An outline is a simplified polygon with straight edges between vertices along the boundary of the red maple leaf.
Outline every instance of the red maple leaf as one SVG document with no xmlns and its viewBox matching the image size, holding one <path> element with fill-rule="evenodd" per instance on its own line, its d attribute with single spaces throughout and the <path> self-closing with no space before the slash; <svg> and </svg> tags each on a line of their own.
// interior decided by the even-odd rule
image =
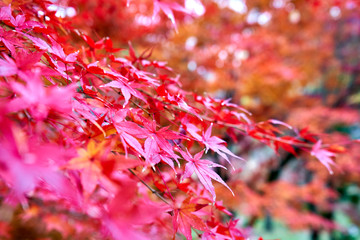
<svg viewBox="0 0 360 240">
<path fill-rule="evenodd" d="M 182 202 L 181 207 L 177 208 L 174 209 L 173 224 L 175 232 L 179 231 L 184 234 L 187 240 L 191 240 L 192 239 L 191 232 L 191 227 L 193 227 L 199 230 L 204 231 L 208 231 L 208 229 L 206 225 L 203 221 L 202 219 L 195 215 L 193 213 L 201 209 L 206 206 L 209 206 L 206 204 L 202 204 L 190 203 L 190 199 L 188 198 Z"/>
<path fill-rule="evenodd" d="M 133 122 L 125 121 L 124 120 L 126 114 L 125 111 L 124 111 L 119 110 L 112 118 L 113 124 L 118 133 L 123 144 L 126 156 L 127 156 L 128 152 L 127 151 L 127 145 L 131 146 L 132 148 L 136 150 L 138 154 L 145 155 L 142 147 L 138 140 L 134 137 L 141 135 L 139 136 L 143 136 L 145 133 L 144 129 L 140 127 L 140 126 Z"/>
<path fill-rule="evenodd" d="M 12 55 L 16 54 L 15 53 L 15 46 L 22 46 L 22 44 L 17 37 L 15 33 L 11 31 L 7 31 L 2 28 L 0 28 L 0 40 L 5 46 L 5 47 L 9 49 Z"/>
</svg>

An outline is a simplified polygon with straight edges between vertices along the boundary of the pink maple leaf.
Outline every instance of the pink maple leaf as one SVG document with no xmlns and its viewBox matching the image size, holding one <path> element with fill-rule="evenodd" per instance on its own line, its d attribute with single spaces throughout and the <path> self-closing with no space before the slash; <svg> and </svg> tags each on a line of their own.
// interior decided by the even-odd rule
<svg viewBox="0 0 360 240">
<path fill-rule="evenodd" d="M 169 127 L 164 127 L 158 130 L 157 129 L 157 125 L 155 121 L 145 121 L 144 123 L 146 138 L 151 138 L 152 143 L 153 143 L 158 146 L 159 149 L 162 150 L 167 153 L 168 156 L 176 160 L 177 162 L 178 157 L 174 152 L 173 147 L 168 140 L 170 140 L 181 139 L 182 137 L 176 133 L 170 130 L 169 131 Z"/>
<path fill-rule="evenodd" d="M 27 38 L 31 40 L 37 49 L 48 51 L 52 51 L 50 45 L 45 41 L 40 38 L 36 37 L 23 33 L 21 34 L 23 35 Z"/>
<path fill-rule="evenodd" d="M 336 157 L 334 153 L 320 147 L 322 142 L 320 139 L 313 147 L 311 153 L 311 155 L 316 157 L 328 170 L 330 174 L 333 174 L 333 172 L 331 169 L 330 165 L 335 165 L 335 163 L 332 159 L 332 157 Z"/>
<path fill-rule="evenodd" d="M 104 87 L 109 88 L 109 87 L 118 88 L 120 89 L 124 97 L 125 101 L 123 105 L 125 107 L 128 103 L 131 97 L 131 95 L 144 101 L 145 103 L 146 101 L 140 92 L 139 92 L 133 87 L 131 82 L 128 82 L 126 78 L 119 74 L 117 74 L 113 72 L 107 72 L 108 75 L 116 77 L 116 80 L 100 86 L 100 87 Z"/>
<path fill-rule="evenodd" d="M 68 55 L 66 55 L 61 45 L 54 40 L 50 38 L 51 44 L 51 46 L 45 41 L 43 39 L 36 37 L 31 36 L 27 34 L 23 33 L 24 36 L 31 40 L 36 47 L 41 50 L 45 50 L 54 55 L 63 62 L 66 63 L 72 63 L 76 61 L 79 51 L 77 51 Z"/>
<path fill-rule="evenodd" d="M 72 152 L 63 149 L 57 145 L 40 143 L 37 139 L 27 139 L 24 133 L 19 129 L 15 127 L 4 117 L 0 123 L 0 175 L 11 187 L 11 193 L 7 196 L 10 203 L 15 203 L 19 201 L 25 203 L 27 194 L 44 183 L 54 192 L 60 195 L 76 202 L 76 198 L 75 189 L 60 171 L 59 166 L 63 164 L 67 158 L 74 156 Z"/>
<path fill-rule="evenodd" d="M 9 3 L 9 5 L 5 7 L 1 7 L 0 10 L 0 20 L 12 20 L 14 19 L 12 15 L 11 5 Z"/>
<path fill-rule="evenodd" d="M 10 58 L 6 55 L 3 55 L 4 59 L 0 59 L 0 76 L 9 76 L 17 74 L 22 80 L 27 81 L 33 77 L 35 71 L 41 71 L 42 75 L 47 76 L 56 75 L 56 72 L 39 62 L 44 52 L 35 52 L 35 53 L 23 51 L 20 51 L 13 54 L 14 59 Z"/>
<path fill-rule="evenodd" d="M 165 162 L 166 163 L 175 171 L 173 160 L 172 160 L 170 155 L 164 151 L 160 149 L 154 138 L 147 138 L 144 145 L 145 151 L 145 160 L 152 166 L 153 166 L 161 161 Z M 176 162 L 180 166 L 179 160 L 175 158 Z"/>
<path fill-rule="evenodd" d="M 68 55 L 65 54 L 63 49 L 60 44 L 55 41 L 56 40 L 51 39 L 50 40 L 52 44 L 51 50 L 50 52 L 55 55 L 61 60 L 65 63 L 72 63 L 76 61 L 79 51 L 77 51 Z"/>
<path fill-rule="evenodd" d="M 44 24 L 43 26 L 41 23 L 34 21 L 26 21 L 26 19 L 25 15 L 20 14 L 18 15 L 14 18 L 12 15 L 11 5 L 8 6 L 0 8 L 0 20 L 6 20 L 10 21 L 10 24 L 14 26 L 17 30 L 21 30 L 23 29 L 37 27 L 44 28 Z"/>
<path fill-rule="evenodd" d="M 170 19 L 176 30 L 176 25 L 175 18 L 173 12 L 173 10 L 180 11 L 185 13 L 189 13 L 189 11 L 188 10 L 177 3 L 175 2 L 164 2 L 157 0 L 155 0 L 154 3 L 154 8 L 153 17 L 154 19 L 156 15 L 157 16 L 160 10 Z"/>
<path fill-rule="evenodd" d="M 119 175 L 121 183 L 118 192 L 109 204 L 105 210 L 104 208 L 103 216 L 104 228 L 106 228 L 115 240 L 129 239 L 144 240 L 152 238 L 142 230 L 142 226 L 153 223 L 169 210 L 171 209 L 167 205 L 158 202 L 154 202 L 145 196 L 139 197 L 138 192 L 137 182 L 132 180 L 127 175 Z"/>
<path fill-rule="evenodd" d="M 225 141 L 215 136 L 211 136 L 212 127 L 212 123 L 203 135 L 201 136 L 197 133 L 199 130 L 195 125 L 187 123 L 186 125 L 187 129 L 187 130 L 195 139 L 204 144 L 206 149 L 205 152 L 206 152 L 210 149 L 217 153 L 226 160 L 228 161 L 231 166 L 233 166 L 232 165 L 227 155 L 243 160 L 242 158 L 237 156 L 227 149 L 224 144 L 226 143 Z"/>
<path fill-rule="evenodd" d="M 235 194 L 233 192 L 226 183 L 222 180 L 220 176 L 211 169 L 213 167 L 220 167 L 226 169 L 225 167 L 219 164 L 217 164 L 205 159 L 201 159 L 202 156 L 204 152 L 204 150 L 203 150 L 192 157 L 190 153 L 187 150 L 186 152 L 182 151 L 180 152 L 183 157 L 189 163 L 186 163 L 183 178 L 187 178 L 189 177 L 195 172 L 203 186 L 212 194 L 214 202 L 216 198 L 215 190 L 211 180 L 212 179 L 222 184 L 230 190 L 233 195 Z"/>
<path fill-rule="evenodd" d="M 4 59 L 0 59 L 0 76 L 9 76 L 17 74 L 17 66 L 14 60 L 9 57 L 5 54 L 3 54 Z"/>
<path fill-rule="evenodd" d="M 75 85 L 69 85 L 69 86 L 60 88 L 56 86 L 45 88 L 37 70 L 31 78 L 29 78 L 26 85 L 16 82 L 11 82 L 10 84 L 13 91 L 20 95 L 9 103 L 8 108 L 11 111 L 18 111 L 24 109 L 28 109 L 35 119 L 43 119 L 47 117 L 49 111 L 52 109 L 62 113 L 71 113 L 72 108 L 71 103 L 71 99 L 74 94 L 74 89 Z"/>
<path fill-rule="evenodd" d="M 10 18 L 10 23 L 14 26 L 16 30 L 21 30 L 35 27 L 44 28 L 46 28 L 41 23 L 33 21 L 27 21 L 25 15 L 21 15 L 19 14 L 14 18 Z"/>
</svg>

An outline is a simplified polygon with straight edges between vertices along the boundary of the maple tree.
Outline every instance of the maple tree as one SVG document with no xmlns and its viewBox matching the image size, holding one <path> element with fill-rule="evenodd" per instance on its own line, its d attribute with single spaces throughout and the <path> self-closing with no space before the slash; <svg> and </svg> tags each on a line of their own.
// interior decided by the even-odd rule
<svg viewBox="0 0 360 240">
<path fill-rule="evenodd" d="M 189 81 L 199 75 L 186 73 L 180 64 L 173 70 L 175 64 L 151 59 L 168 52 L 174 62 L 179 61 L 169 48 L 148 48 L 155 39 L 170 41 L 167 36 L 181 37 L 187 22 L 199 21 L 202 28 L 201 15 L 211 18 L 220 11 L 215 3 L 190 0 L 183 3 L 175 1 L 91 1 L 51 2 L 38 0 L 26 1 L 3 2 L 0 11 L 0 74 L 1 80 L 0 123 L 0 168 L 1 198 L 0 237 L 18 239 L 26 235 L 30 239 L 59 239 L 71 237 L 78 239 L 170 239 L 174 238 L 229 239 L 247 239 L 251 234 L 239 225 L 233 210 L 239 198 L 245 197 L 247 204 L 243 212 L 255 217 L 262 216 L 261 207 L 275 216 L 289 215 L 296 222 L 298 213 L 292 209 L 283 212 L 284 205 L 290 204 L 294 196 L 317 206 L 328 204 L 328 199 L 334 197 L 334 193 L 323 186 L 324 181 L 312 182 L 302 189 L 285 182 L 278 182 L 264 186 L 250 185 L 236 179 L 225 179 L 244 164 L 246 146 L 230 151 L 225 141 L 219 137 L 226 132 L 232 140 L 245 143 L 255 140 L 278 151 L 307 157 L 320 173 L 326 173 L 326 179 L 332 172 L 335 154 L 345 151 L 341 145 L 324 143 L 326 140 L 304 128 L 298 130 L 266 113 L 259 121 L 246 110 L 229 99 L 203 95 L 189 89 Z M 333 223 L 307 213 L 301 224 L 322 225 L 329 229 L 335 228 Z M 199 55 L 209 68 L 214 64 L 210 59 L 213 53 L 211 49 Z M 280 75 L 287 79 L 294 75 L 293 71 L 278 67 Z M 220 66 L 224 73 L 235 66 Z M 333 137 L 333 143 L 342 142 L 342 137 Z M 279 209 L 271 206 L 275 200 L 280 204 Z M 311 195 L 312 191 L 323 194 L 315 198 Z M 222 30 L 233 32 L 237 25 Z M 265 75 L 269 75 L 270 67 L 264 67 Z M 261 166 L 259 171 L 266 171 L 272 168 Z M 281 193 L 285 187 L 292 193 Z M 313 10 L 312 4 L 303 4 Z M 264 192 L 260 196 L 256 191 Z M 188 60 L 183 65 L 188 66 Z"/>
</svg>

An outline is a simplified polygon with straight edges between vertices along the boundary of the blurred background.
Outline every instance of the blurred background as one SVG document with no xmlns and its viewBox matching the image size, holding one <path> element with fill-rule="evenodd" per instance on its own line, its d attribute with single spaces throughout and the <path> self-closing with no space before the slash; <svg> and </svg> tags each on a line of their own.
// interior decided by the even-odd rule
<svg viewBox="0 0 360 240">
<path fill-rule="evenodd" d="M 54 10 L 67 21 L 87 31 L 91 38 L 99 40 L 107 36 L 111 38 L 115 47 L 127 48 L 130 41 L 138 56 L 167 63 L 179 77 L 185 89 L 217 98 L 228 99 L 252 112 L 256 121 L 274 118 L 290 124 L 309 136 L 313 133 L 320 134 L 326 143 L 347 143 L 352 139 L 360 138 L 359 110 L 360 98 L 360 6 L 357 0 L 187 0 L 174 1 L 138 0 L 71 0 L 53 6 Z M 230 149 L 246 159 L 246 163 L 234 162 L 238 170 L 230 174 L 219 172 L 236 194 L 235 198 L 219 188 L 217 194 L 240 220 L 241 226 L 252 228 L 254 233 L 268 239 L 313 240 L 360 240 L 360 157 L 360 148 L 354 144 L 347 144 L 348 150 L 337 157 L 334 174 L 330 175 L 326 168 L 309 155 L 303 155 L 294 149 L 293 153 L 283 152 L 276 153 L 262 143 L 251 140 L 245 136 L 224 133 Z M 159 14 L 154 14 L 154 2 L 160 4 Z M 125 49 L 115 56 L 129 55 Z M 343 152 L 342 147 L 336 147 L 338 152 Z"/>
</svg>

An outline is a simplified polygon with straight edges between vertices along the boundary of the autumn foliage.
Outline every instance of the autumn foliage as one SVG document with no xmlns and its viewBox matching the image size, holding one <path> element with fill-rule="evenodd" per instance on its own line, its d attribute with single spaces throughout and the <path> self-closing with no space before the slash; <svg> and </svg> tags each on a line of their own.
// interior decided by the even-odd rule
<svg viewBox="0 0 360 240">
<path fill-rule="evenodd" d="M 44 1 L 40 0 L 24 1 L 3 1 L 0 10 L 0 201 L 0 238 L 9 239 L 85 239 L 244 239 L 256 235 L 236 219 L 239 213 L 249 216 L 249 223 L 267 215 L 285 220 L 291 227 L 335 230 L 338 226 L 318 212 L 301 210 L 304 203 L 331 211 L 333 200 L 337 198 L 336 190 L 326 186 L 331 176 L 356 166 L 345 155 L 352 151 L 358 152 L 348 137 L 336 135 L 329 137 L 313 126 L 311 117 L 305 124 L 297 123 L 296 111 L 306 119 L 306 111 L 299 107 L 285 119 L 280 113 L 302 96 L 285 98 L 291 94 L 277 95 L 275 100 L 268 96 L 269 89 L 277 90 L 277 81 L 282 82 L 280 91 L 289 93 L 294 90 L 290 82 L 296 75 L 299 85 L 303 86 L 320 74 L 305 66 L 296 65 L 296 61 L 303 62 L 307 51 L 311 53 L 316 46 L 311 46 L 299 36 L 302 48 L 293 66 L 283 66 L 285 55 L 292 56 L 291 41 L 258 26 L 255 34 L 238 41 L 242 36 L 229 34 L 245 27 L 245 22 L 232 13 L 227 15 L 212 1 L 189 0 L 185 6 L 182 2 L 149 0 L 117 1 Z M 276 167 L 284 167 L 291 157 L 302 172 L 321 176 L 300 186 L 280 179 Z M 272 148 L 270 160 L 259 165 L 256 170 L 247 170 L 246 163 L 252 152 L 266 146 Z M 237 72 L 237 62 L 247 59 L 245 50 L 235 52 L 233 61 L 226 61 L 231 51 L 223 52 L 226 45 L 238 49 L 248 48 L 255 57 L 243 62 L 245 71 Z M 222 81 L 224 89 L 237 88 L 231 97 L 235 100 L 214 94 L 202 94 L 203 89 L 213 93 L 221 85 L 213 79 L 213 72 Z M 252 101 L 245 102 L 246 107 L 239 105 L 242 94 L 257 94 L 265 105 L 258 106 Z M 188 39 L 200 30 L 206 30 L 184 49 L 176 47 L 176 38 Z M 191 59 L 204 67 L 205 73 L 187 71 Z M 310 1 L 298 1 L 310 14 L 320 10 Z M 217 16 L 237 19 L 238 25 L 219 23 Z M 280 48 L 278 56 L 268 59 L 266 53 L 260 53 L 264 47 L 269 51 Z M 206 48 L 219 34 L 224 37 L 216 47 Z M 264 110 L 270 101 L 279 101 L 279 109 Z M 322 65 L 326 56 L 320 56 L 314 64 Z M 317 32 L 308 21 L 306 31 Z M 317 113 L 333 110 L 321 106 L 321 111 L 311 110 Z M 281 120 L 286 120 L 297 127 L 275 119 L 278 113 Z M 220 62 L 211 60 L 214 55 L 220 56 Z M 265 41 L 255 40 L 260 36 L 265 36 Z M 212 83 L 203 88 L 209 77 Z M 355 174 L 347 176 L 356 182 Z M 333 161 L 340 152 L 337 165 Z M 250 113 L 247 108 L 255 111 L 255 117 Z M 253 71 L 254 66 L 260 66 L 259 71 Z M 249 171 L 245 178 L 238 176 Z M 199 54 L 190 56 L 191 51 L 195 51 Z M 169 64 L 163 61 L 167 55 Z M 250 86 L 249 80 L 258 87 Z M 212 21 L 212 27 L 205 26 Z"/>
</svg>

